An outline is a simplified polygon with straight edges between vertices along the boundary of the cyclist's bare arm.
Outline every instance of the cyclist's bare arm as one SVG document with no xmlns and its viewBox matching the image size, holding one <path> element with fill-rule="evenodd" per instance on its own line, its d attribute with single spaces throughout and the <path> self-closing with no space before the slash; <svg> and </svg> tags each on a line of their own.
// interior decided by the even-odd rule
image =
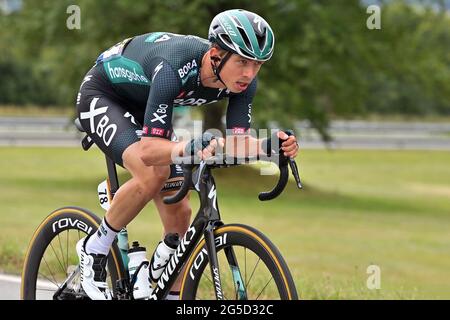
<svg viewBox="0 0 450 320">
<path fill-rule="evenodd" d="M 226 154 L 230 156 L 239 158 L 248 157 L 255 157 L 261 154 L 265 154 L 261 147 L 261 139 L 257 139 L 249 135 L 227 135 L 225 143 L 225 148 L 224 150 Z"/>
<path fill-rule="evenodd" d="M 225 151 L 227 155 L 233 156 L 238 158 L 245 157 L 255 157 L 258 155 L 266 155 L 266 154 L 262 147 L 263 141 L 265 139 L 258 139 L 253 137 L 249 135 L 230 135 L 226 137 L 225 147 Z M 281 147 L 284 152 L 284 155 L 288 157 L 295 158 L 298 152 L 298 147 L 297 140 L 295 136 L 289 136 L 283 132 L 279 132 L 278 137 L 286 141 L 282 143 Z"/>
<path fill-rule="evenodd" d="M 140 141 L 141 159 L 145 165 L 150 166 L 154 166 L 169 165 L 173 163 L 172 156 L 174 155 L 183 156 L 183 151 L 187 142 L 174 142 L 166 139 L 154 137 L 142 137 Z"/>
</svg>

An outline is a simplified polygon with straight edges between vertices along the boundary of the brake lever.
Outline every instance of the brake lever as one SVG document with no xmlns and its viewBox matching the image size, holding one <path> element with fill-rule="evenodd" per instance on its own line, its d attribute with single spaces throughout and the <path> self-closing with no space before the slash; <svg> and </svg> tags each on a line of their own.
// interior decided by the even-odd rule
<svg viewBox="0 0 450 320">
<path fill-rule="evenodd" d="M 289 164 L 293 175 L 296 181 L 297 186 L 300 190 L 301 189 L 303 188 L 300 177 L 297 165 L 294 159 L 290 158 L 289 159 Z"/>
</svg>

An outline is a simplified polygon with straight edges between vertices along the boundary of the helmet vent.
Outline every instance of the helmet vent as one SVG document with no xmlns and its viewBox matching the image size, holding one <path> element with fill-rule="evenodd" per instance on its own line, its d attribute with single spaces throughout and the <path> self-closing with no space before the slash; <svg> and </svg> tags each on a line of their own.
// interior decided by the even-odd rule
<svg viewBox="0 0 450 320">
<path fill-rule="evenodd" d="M 257 35 L 256 36 L 260 50 L 262 51 L 265 45 L 267 40 L 265 36 Z"/>
<path fill-rule="evenodd" d="M 223 42 L 224 42 L 228 45 L 232 47 L 233 47 L 233 43 L 231 39 L 227 34 L 223 33 L 219 35 Z"/>
<path fill-rule="evenodd" d="M 244 40 L 245 45 L 251 52 L 252 50 L 252 46 L 250 42 L 250 40 L 247 35 L 245 31 L 242 27 L 238 27 L 238 29 L 241 35 L 243 40 Z"/>
</svg>

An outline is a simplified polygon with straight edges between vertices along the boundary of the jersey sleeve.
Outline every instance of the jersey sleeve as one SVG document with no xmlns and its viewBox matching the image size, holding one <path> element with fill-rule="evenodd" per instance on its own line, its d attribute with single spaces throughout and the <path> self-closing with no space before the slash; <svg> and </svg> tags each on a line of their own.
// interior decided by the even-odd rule
<svg viewBox="0 0 450 320">
<path fill-rule="evenodd" d="M 253 98 L 256 92 L 257 84 L 257 79 L 255 78 L 246 90 L 242 93 L 230 96 L 226 116 L 226 123 L 227 131 L 233 134 L 237 135 L 242 134 L 246 134 L 250 128 L 251 124 L 251 111 Z"/>
<path fill-rule="evenodd" d="M 173 102 L 181 90 L 181 83 L 171 65 L 165 59 L 155 59 L 152 64 L 151 81 L 151 87 L 149 96 L 147 102 L 144 121 L 142 137 L 158 137 L 168 139 L 170 140 L 173 131 L 172 124 Z"/>
</svg>

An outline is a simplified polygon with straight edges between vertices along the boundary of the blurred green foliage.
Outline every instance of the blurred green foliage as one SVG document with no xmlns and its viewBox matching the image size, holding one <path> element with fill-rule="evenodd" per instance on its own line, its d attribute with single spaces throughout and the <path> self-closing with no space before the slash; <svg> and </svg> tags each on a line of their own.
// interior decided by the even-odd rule
<svg viewBox="0 0 450 320">
<path fill-rule="evenodd" d="M 367 6 L 356 0 L 337 1 L 283 0 L 252 1 L 222 0 L 95 0 L 24 0 L 22 10 L 13 14 L 0 16 L 0 103 L 28 104 L 73 104 L 82 78 L 101 51 L 127 37 L 152 31 L 167 31 L 184 34 L 194 34 L 206 38 L 210 20 L 220 11 L 232 8 L 241 8 L 257 12 L 271 24 L 276 36 L 275 57 L 260 70 L 258 94 L 254 102 L 255 125 L 260 126 L 273 118 L 285 125 L 292 125 L 292 120 L 307 119 L 324 133 L 329 117 L 348 117 L 375 114 L 450 115 L 450 19 L 447 11 L 425 6 L 413 6 L 401 0 L 384 3 L 381 9 L 381 30 L 369 30 L 365 24 L 371 13 L 366 12 Z M 70 30 L 66 27 L 67 7 L 74 4 L 81 8 L 81 29 Z"/>
</svg>

